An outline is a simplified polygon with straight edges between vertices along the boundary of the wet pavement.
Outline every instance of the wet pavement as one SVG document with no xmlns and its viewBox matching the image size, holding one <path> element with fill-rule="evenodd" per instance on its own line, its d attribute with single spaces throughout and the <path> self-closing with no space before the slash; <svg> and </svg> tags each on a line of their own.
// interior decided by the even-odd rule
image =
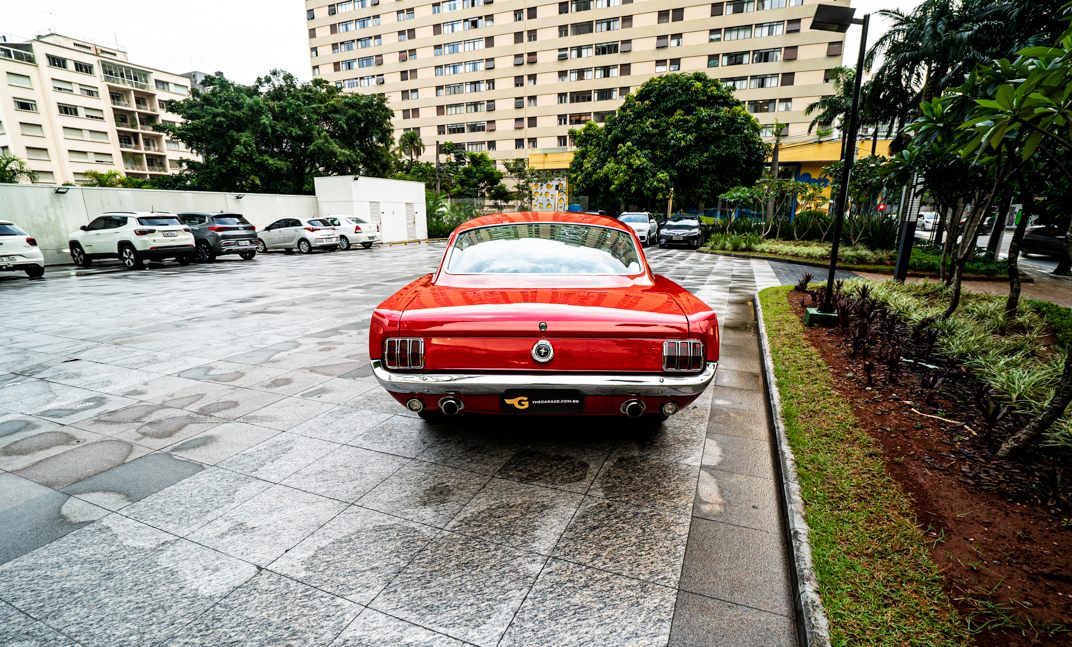
<svg viewBox="0 0 1072 647">
<path fill-rule="evenodd" d="M 296 256 L 276 253 L 182 268 L 172 263 L 130 273 L 107 265 L 89 271 L 51 267 L 44 280 L 0 279 L 0 644 L 61 645 L 717 645 L 792 645 L 796 636 L 751 296 L 756 289 L 780 282 L 768 263 L 674 250 L 648 250 L 653 267 L 694 292 L 718 312 L 723 329 L 722 359 L 715 384 L 696 403 L 661 425 L 631 426 L 625 418 L 502 420 L 490 416 L 429 425 L 397 404 L 372 378 L 366 346 L 369 315 L 377 303 L 436 264 L 444 248 L 436 244 Z"/>
</svg>

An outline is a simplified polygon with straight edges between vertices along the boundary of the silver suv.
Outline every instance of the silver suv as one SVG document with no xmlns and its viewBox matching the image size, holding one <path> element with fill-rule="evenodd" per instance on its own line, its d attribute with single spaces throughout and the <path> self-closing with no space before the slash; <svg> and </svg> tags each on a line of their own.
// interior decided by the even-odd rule
<svg viewBox="0 0 1072 647">
<path fill-rule="evenodd" d="M 257 238 L 255 227 L 241 215 L 235 213 L 183 212 L 177 214 L 178 218 L 190 228 L 194 236 L 197 259 L 202 262 L 213 262 L 217 256 L 229 254 L 239 254 L 242 259 L 251 260 L 256 256 Z"/>
</svg>

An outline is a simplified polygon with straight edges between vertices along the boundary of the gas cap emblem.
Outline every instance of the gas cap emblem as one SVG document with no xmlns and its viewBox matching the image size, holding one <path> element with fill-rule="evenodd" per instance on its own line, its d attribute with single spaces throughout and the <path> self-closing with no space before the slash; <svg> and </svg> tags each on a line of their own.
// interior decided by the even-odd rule
<svg viewBox="0 0 1072 647">
<path fill-rule="evenodd" d="M 542 332 L 547 330 L 547 326 L 546 322 L 540 322 L 539 327 L 540 331 Z"/>
<path fill-rule="evenodd" d="M 531 353 L 534 360 L 541 363 L 546 363 L 552 360 L 554 356 L 554 351 L 550 342 L 546 340 L 539 340 L 533 347 Z"/>
</svg>

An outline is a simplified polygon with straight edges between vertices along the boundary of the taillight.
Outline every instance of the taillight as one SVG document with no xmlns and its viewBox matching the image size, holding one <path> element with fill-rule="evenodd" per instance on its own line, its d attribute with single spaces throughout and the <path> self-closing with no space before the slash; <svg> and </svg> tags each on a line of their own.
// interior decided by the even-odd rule
<svg viewBox="0 0 1072 647">
<path fill-rule="evenodd" d="M 37 246 L 37 242 L 34 238 L 30 237 L 26 237 L 26 243 L 31 246 Z"/>
<path fill-rule="evenodd" d="M 362 229 L 360 225 L 355 225 L 354 233 L 361 233 L 362 231 Z"/>
<path fill-rule="evenodd" d="M 184 226 L 183 231 L 187 233 L 191 233 L 191 229 L 187 227 L 185 227 Z"/>
<path fill-rule="evenodd" d="M 134 232 L 136 235 L 141 236 L 151 234 L 157 231 L 154 229 L 135 229 Z"/>
<path fill-rule="evenodd" d="M 419 338 L 404 339 L 389 339 L 385 341 L 384 363 L 388 369 L 422 369 L 424 364 L 424 340 Z"/>
<path fill-rule="evenodd" d="M 694 371 L 701 370 L 704 365 L 704 347 L 703 342 L 694 340 L 679 341 L 675 340 L 664 341 L 663 352 L 663 371 Z"/>
<path fill-rule="evenodd" d="M 229 228 L 228 227 L 220 226 L 211 226 L 207 228 L 207 230 L 215 232 L 225 231 Z"/>
<path fill-rule="evenodd" d="M 321 228 L 313 227 L 305 227 L 306 230 L 312 232 L 319 231 L 320 229 Z"/>
</svg>

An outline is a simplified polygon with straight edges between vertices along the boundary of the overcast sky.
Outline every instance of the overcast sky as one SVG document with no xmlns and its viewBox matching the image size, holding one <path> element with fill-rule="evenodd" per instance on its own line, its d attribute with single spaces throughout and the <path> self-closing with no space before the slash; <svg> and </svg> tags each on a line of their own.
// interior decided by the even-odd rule
<svg viewBox="0 0 1072 647">
<path fill-rule="evenodd" d="M 302 80 L 310 80 L 304 3 L 294 0 L 260 0 L 254 3 L 229 0 L 183 0 L 169 4 L 135 2 L 123 4 L 92 2 L 81 0 L 39 0 L 35 2 L 4 1 L 5 7 L 0 32 L 10 40 L 25 40 L 50 31 L 125 50 L 132 62 L 175 73 L 197 70 L 210 73 L 218 70 L 237 82 L 248 83 L 273 68 L 288 70 Z M 856 0 L 851 4 L 857 8 L 857 16 L 884 8 L 909 10 L 922 0 Z M 844 64 L 854 66 L 861 28 L 854 26 L 848 31 Z M 872 23 L 869 44 L 886 28 L 882 21 Z"/>
</svg>

